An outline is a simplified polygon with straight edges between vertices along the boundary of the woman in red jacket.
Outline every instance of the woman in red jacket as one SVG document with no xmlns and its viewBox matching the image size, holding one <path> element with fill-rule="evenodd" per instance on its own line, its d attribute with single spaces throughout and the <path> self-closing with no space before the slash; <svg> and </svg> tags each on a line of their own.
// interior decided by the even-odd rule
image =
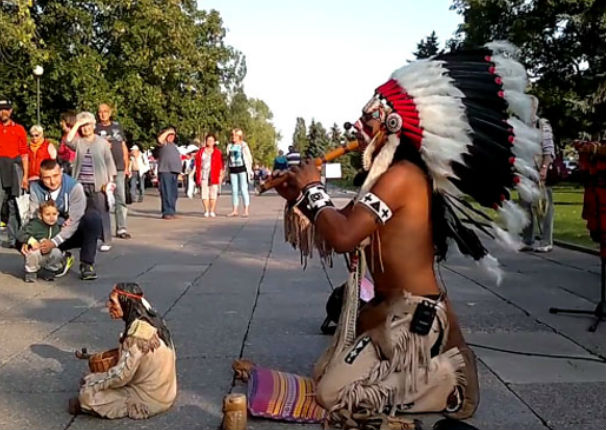
<svg viewBox="0 0 607 430">
<path fill-rule="evenodd" d="M 43 128 L 39 125 L 35 125 L 30 128 L 30 141 L 28 146 L 29 164 L 28 178 L 30 182 L 39 179 L 40 167 L 41 162 L 47 159 L 56 159 L 57 155 L 56 148 L 49 141 L 44 138 Z"/>
<path fill-rule="evenodd" d="M 223 163 L 221 151 L 215 146 L 216 142 L 216 137 L 212 134 L 208 134 L 205 138 L 205 145 L 196 153 L 195 160 L 195 182 L 201 189 L 201 195 L 204 211 L 204 217 L 215 217 L 215 209 L 219 185 L 222 179 Z"/>
</svg>

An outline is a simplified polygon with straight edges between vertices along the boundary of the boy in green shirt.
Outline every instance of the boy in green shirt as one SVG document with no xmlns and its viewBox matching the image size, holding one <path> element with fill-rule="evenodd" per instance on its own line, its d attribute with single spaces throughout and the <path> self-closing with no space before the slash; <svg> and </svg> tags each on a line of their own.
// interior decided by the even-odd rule
<svg viewBox="0 0 607 430">
<path fill-rule="evenodd" d="M 39 204 L 39 217 L 30 220 L 17 234 L 17 239 L 22 245 L 22 252 L 25 257 L 25 268 L 24 282 L 33 282 L 36 280 L 38 271 L 43 268 L 49 271 L 50 275 L 45 277 L 46 280 L 54 280 L 54 273 L 61 269 L 63 260 L 62 252 L 56 247 L 46 254 L 42 254 L 39 248 L 39 241 L 52 238 L 59 233 L 60 227 L 57 223 L 59 212 L 53 200 L 49 200 Z"/>
</svg>

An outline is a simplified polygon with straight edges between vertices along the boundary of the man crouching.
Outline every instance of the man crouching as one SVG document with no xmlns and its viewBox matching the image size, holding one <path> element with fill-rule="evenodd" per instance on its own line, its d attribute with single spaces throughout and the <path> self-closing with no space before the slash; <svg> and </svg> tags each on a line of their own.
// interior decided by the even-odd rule
<svg viewBox="0 0 607 430">
<path fill-rule="evenodd" d="M 109 295 L 107 306 L 110 318 L 125 320 L 125 329 L 120 341 L 118 362 L 106 372 L 90 373 L 83 378 L 78 397 L 70 400 L 69 409 L 70 414 L 88 413 L 111 419 L 127 417 L 135 419 L 144 419 L 168 410 L 175 401 L 177 390 L 175 349 L 169 332 L 163 320 L 144 298 L 142 288 L 137 283 L 117 283 Z"/>
</svg>

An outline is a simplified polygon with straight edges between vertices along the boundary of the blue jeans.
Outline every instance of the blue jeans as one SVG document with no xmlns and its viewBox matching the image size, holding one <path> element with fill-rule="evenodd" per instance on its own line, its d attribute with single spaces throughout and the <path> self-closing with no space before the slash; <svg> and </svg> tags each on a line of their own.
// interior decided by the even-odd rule
<svg viewBox="0 0 607 430">
<path fill-rule="evenodd" d="M 553 245 L 553 225 L 554 207 L 551 187 L 546 187 L 546 195 L 547 203 L 546 212 L 543 218 L 539 217 L 533 210 L 532 206 L 526 202 L 521 202 L 522 207 L 526 210 L 531 221 L 530 224 L 525 227 L 522 233 L 523 242 L 527 245 L 533 245 L 535 238 L 535 228 L 536 220 L 540 231 L 540 246 L 544 246 Z"/>
<path fill-rule="evenodd" d="M 133 173 L 129 179 L 129 185 L 132 202 L 139 202 L 143 201 L 143 197 L 145 192 L 145 178 L 137 172 L 133 172 Z"/>
<path fill-rule="evenodd" d="M 232 202 L 234 208 L 238 208 L 239 204 L 239 191 L 242 195 L 243 203 L 245 207 L 249 207 L 249 200 L 248 183 L 247 172 L 234 173 L 230 173 L 230 180 L 232 191 Z"/>
<path fill-rule="evenodd" d="M 74 235 L 61 244 L 59 248 L 65 250 L 76 248 L 80 248 L 80 263 L 94 264 L 97 250 L 97 241 L 102 235 L 102 220 L 101 215 L 97 209 L 93 208 L 87 208 L 86 212 L 80 220 L 78 228 Z"/>
<path fill-rule="evenodd" d="M 159 172 L 159 181 L 161 197 L 161 207 L 162 215 L 174 215 L 176 211 L 176 203 L 178 195 L 178 174 L 169 172 Z"/>
</svg>

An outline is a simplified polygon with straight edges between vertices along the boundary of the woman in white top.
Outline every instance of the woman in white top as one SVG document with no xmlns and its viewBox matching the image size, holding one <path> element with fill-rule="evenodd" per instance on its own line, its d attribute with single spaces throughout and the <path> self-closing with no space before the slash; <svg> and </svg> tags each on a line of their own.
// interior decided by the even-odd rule
<svg viewBox="0 0 607 430">
<path fill-rule="evenodd" d="M 241 193 L 244 207 L 243 217 L 249 216 L 249 200 L 248 183 L 253 179 L 252 158 L 248 145 L 243 139 L 243 133 L 239 128 L 232 130 L 232 143 L 227 146 L 228 164 L 232 194 L 233 211 L 227 215 L 230 217 L 238 215 L 239 199 Z"/>
<path fill-rule="evenodd" d="M 130 158 L 131 174 L 129 181 L 129 185 L 132 202 L 142 202 L 143 200 L 145 189 L 145 175 L 150 169 L 149 161 L 145 153 L 141 152 L 139 147 L 134 144 L 131 148 Z"/>
</svg>

